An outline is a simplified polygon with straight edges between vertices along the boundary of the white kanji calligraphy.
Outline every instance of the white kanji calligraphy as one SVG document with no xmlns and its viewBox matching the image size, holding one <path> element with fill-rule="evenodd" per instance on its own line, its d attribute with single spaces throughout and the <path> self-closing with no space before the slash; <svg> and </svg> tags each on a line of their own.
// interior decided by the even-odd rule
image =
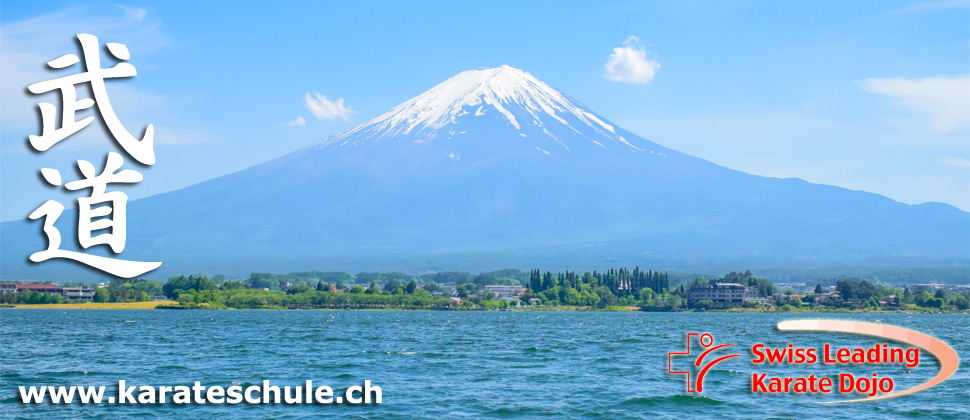
<svg viewBox="0 0 970 420">
<path fill-rule="evenodd" d="M 98 174 L 90 162 L 82 160 L 77 161 L 78 167 L 84 178 L 64 185 L 65 189 L 74 191 L 90 188 L 90 196 L 78 198 L 78 241 L 84 249 L 97 245 L 108 245 L 115 254 L 124 251 L 126 240 L 126 219 L 127 195 L 120 191 L 107 192 L 107 184 L 122 183 L 136 183 L 142 181 L 142 174 L 133 170 L 119 170 L 123 164 L 122 155 L 112 152 L 108 154 L 104 169 Z M 123 260 L 59 249 L 62 237 L 54 224 L 64 210 L 64 206 L 56 201 L 48 200 L 28 216 L 32 220 L 45 217 L 43 231 L 48 239 L 48 249 L 34 253 L 29 257 L 31 261 L 40 262 L 53 258 L 62 258 L 71 259 L 120 277 L 130 278 L 143 274 L 160 266 L 162 262 L 144 262 Z M 45 180 L 52 185 L 60 185 L 60 174 L 56 170 L 45 168 L 40 171 Z M 92 233 L 108 230 L 93 237 Z"/>
<path fill-rule="evenodd" d="M 29 135 L 29 142 L 37 151 L 45 151 L 62 140 L 86 127 L 93 121 L 94 117 L 87 117 L 77 122 L 75 112 L 90 108 L 96 104 L 103 120 L 112 135 L 126 152 L 142 164 L 153 165 L 155 161 L 153 146 L 153 126 L 148 124 L 142 139 L 138 140 L 127 131 L 113 110 L 105 86 L 105 79 L 133 77 L 137 73 L 134 66 L 126 62 L 131 56 L 125 44 L 111 43 L 106 44 L 111 55 L 122 62 L 110 68 L 101 68 L 99 41 L 95 36 L 88 34 L 77 34 L 83 52 L 85 71 L 80 73 L 29 85 L 28 89 L 31 93 L 38 94 L 59 90 L 62 98 L 61 126 L 56 128 L 56 105 L 49 103 L 39 103 L 42 120 L 42 135 Z M 47 62 L 48 66 L 54 69 L 62 69 L 77 64 L 80 60 L 76 54 L 68 54 Z M 89 83 L 95 99 L 87 98 L 78 100 L 76 85 Z"/>
</svg>

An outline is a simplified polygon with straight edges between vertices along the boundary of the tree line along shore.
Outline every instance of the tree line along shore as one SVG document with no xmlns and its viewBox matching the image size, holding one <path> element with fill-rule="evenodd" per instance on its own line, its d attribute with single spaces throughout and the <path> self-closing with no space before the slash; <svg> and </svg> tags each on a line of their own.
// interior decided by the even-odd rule
<svg viewBox="0 0 970 420">
<path fill-rule="evenodd" d="M 672 286 L 669 273 L 635 267 L 578 273 L 507 269 L 473 275 L 465 272 L 438 272 L 418 276 L 397 272 L 363 272 L 353 275 L 343 272 L 252 273 L 248 278 L 230 280 L 221 275 L 210 277 L 200 274 L 174 276 L 163 282 L 148 279 L 126 280 L 117 279 L 98 285 L 66 284 L 62 287 L 87 288 L 92 292 L 87 304 L 56 294 L 26 288 L 16 293 L 0 293 L 0 305 L 7 307 L 65 307 L 198 309 L 416 309 L 439 310 L 547 310 L 752 311 L 814 312 L 831 311 L 900 311 L 951 312 L 966 311 L 970 305 L 970 288 L 959 286 L 894 285 L 858 279 L 839 279 L 800 286 L 802 291 L 788 285 L 777 285 L 750 272 L 733 272 L 717 277 L 695 276 L 691 279 L 677 278 Z M 714 288 L 730 288 L 737 290 L 736 300 L 705 299 Z"/>
</svg>

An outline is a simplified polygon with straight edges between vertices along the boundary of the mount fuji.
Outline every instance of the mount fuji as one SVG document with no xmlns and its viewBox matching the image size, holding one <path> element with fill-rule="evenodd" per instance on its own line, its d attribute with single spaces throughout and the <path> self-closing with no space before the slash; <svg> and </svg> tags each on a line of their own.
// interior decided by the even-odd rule
<svg viewBox="0 0 970 420">
<path fill-rule="evenodd" d="M 879 195 L 792 179 L 762 177 L 733 170 L 656 144 L 621 128 L 524 71 L 506 66 L 462 72 L 378 117 L 289 154 L 242 171 L 128 204 L 128 246 L 122 258 L 165 262 L 151 277 L 193 272 L 245 275 L 252 271 L 355 270 L 475 270 L 539 266 L 560 269 L 588 269 L 620 265 L 689 270 L 748 267 L 921 266 L 964 264 L 970 251 L 970 214 L 943 203 L 908 205 Z M 62 263 L 28 264 L 27 255 L 48 245 L 36 225 L 15 221 L 2 224 L 2 275 L 6 278 L 52 279 L 80 273 L 76 265 Z M 61 228 L 65 238 L 74 233 Z"/>
</svg>

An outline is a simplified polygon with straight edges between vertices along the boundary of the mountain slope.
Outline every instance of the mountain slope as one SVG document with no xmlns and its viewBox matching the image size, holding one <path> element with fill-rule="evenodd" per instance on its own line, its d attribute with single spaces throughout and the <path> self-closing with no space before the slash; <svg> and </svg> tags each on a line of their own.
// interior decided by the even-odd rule
<svg viewBox="0 0 970 420">
<path fill-rule="evenodd" d="M 528 267 L 586 268 L 617 264 L 678 268 L 755 266 L 798 267 L 845 265 L 922 265 L 965 260 L 970 250 L 970 218 L 967 213 L 943 204 L 906 205 L 878 195 L 789 179 L 766 178 L 735 171 L 664 147 L 626 131 L 521 70 L 506 66 L 463 72 L 378 117 L 288 155 L 242 171 L 130 204 L 127 258 L 165 262 L 158 274 L 201 271 L 243 275 L 253 271 L 289 271 L 308 269 L 478 270 L 511 266 Z M 23 262 L 29 252 L 46 246 L 36 227 L 10 221 L 2 225 L 3 276 L 38 278 L 76 269 L 70 265 L 47 263 L 32 267 Z"/>
</svg>

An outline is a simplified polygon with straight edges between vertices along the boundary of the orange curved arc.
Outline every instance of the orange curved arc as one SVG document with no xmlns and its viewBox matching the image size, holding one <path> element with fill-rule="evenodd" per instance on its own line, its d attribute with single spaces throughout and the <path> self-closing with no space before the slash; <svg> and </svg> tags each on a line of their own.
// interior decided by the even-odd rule
<svg viewBox="0 0 970 420">
<path fill-rule="evenodd" d="M 924 349 L 934 356 L 940 363 L 940 371 L 936 376 L 921 385 L 905 390 L 877 396 L 843 401 L 820 402 L 825 404 L 851 402 L 870 401 L 901 396 L 917 392 L 941 383 L 955 372 L 959 363 L 958 355 L 951 347 L 936 338 L 914 331 L 898 327 L 864 322 L 837 320 L 795 320 L 779 322 L 776 328 L 780 331 L 816 331 L 858 334 L 890 339 Z"/>
<path fill-rule="evenodd" d="M 697 392 L 702 392 L 703 388 L 703 379 L 709 369 L 713 367 L 716 364 L 724 360 L 735 357 L 741 356 L 736 354 L 726 356 L 716 359 L 704 367 L 700 372 L 697 378 L 697 383 L 695 388 Z"/>
</svg>

